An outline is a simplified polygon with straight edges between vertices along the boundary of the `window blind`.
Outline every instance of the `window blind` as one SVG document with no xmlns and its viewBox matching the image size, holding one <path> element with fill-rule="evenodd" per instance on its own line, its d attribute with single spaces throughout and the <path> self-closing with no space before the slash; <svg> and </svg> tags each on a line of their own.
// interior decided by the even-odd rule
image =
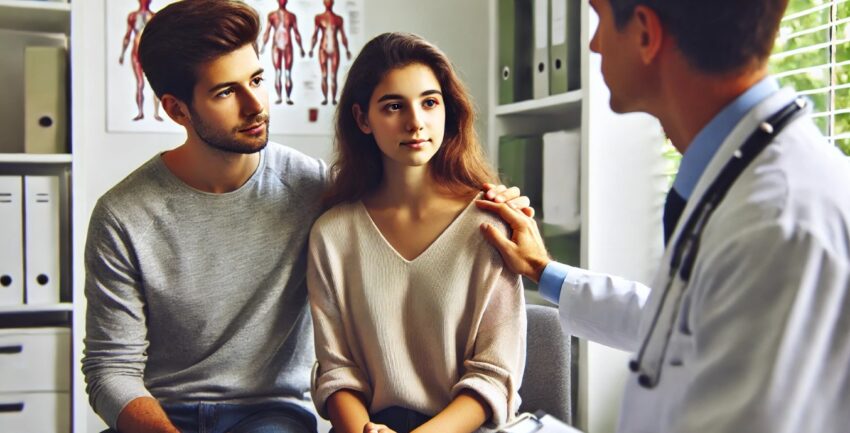
<svg viewBox="0 0 850 433">
<path fill-rule="evenodd" d="M 850 156 L 850 0 L 790 0 L 785 16 L 781 23 L 778 37 L 770 61 L 770 72 L 779 79 L 781 85 L 793 87 L 800 93 L 813 101 L 813 120 L 828 139 L 846 154 Z"/>
</svg>

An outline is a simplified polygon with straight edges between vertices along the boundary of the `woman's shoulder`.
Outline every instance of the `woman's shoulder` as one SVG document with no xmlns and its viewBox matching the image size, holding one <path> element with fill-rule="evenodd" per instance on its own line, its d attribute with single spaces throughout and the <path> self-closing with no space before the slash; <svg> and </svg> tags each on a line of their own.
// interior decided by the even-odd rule
<svg viewBox="0 0 850 433">
<path fill-rule="evenodd" d="M 471 208 L 466 211 L 470 214 L 467 217 L 469 224 L 479 227 L 483 224 L 489 224 L 507 235 L 509 232 L 509 225 L 497 215 L 491 212 L 480 209 L 472 202 Z"/>
<path fill-rule="evenodd" d="M 318 235 L 324 233 L 332 233 L 349 230 L 351 226 L 358 223 L 359 219 L 357 217 L 362 205 L 359 201 L 350 203 L 341 203 L 334 206 L 324 212 L 315 222 L 312 229 L 312 235 Z"/>
</svg>

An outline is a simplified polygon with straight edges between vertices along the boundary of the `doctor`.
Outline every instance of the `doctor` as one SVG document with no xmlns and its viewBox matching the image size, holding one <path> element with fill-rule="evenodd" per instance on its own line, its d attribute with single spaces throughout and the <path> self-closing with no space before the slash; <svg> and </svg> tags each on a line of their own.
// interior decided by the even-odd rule
<svg viewBox="0 0 850 433">
<path fill-rule="evenodd" d="M 610 106 L 617 112 L 647 112 L 658 118 L 684 160 L 665 207 L 666 250 L 651 290 L 640 284 L 550 261 L 533 220 L 503 204 L 480 202 L 479 207 L 499 213 L 514 229 L 510 240 L 488 225 L 482 227 L 485 236 L 498 248 L 510 268 L 540 282 L 540 293 L 559 305 L 563 324 L 571 334 L 635 352 L 630 367 L 634 373 L 625 393 L 619 431 L 640 433 L 707 432 L 846 432 L 850 423 L 850 189 L 850 162 L 825 140 L 808 117 L 808 110 L 790 89 L 780 90 L 776 80 L 767 75 L 767 62 L 787 0 L 589 0 L 600 20 L 590 48 L 602 56 L 602 73 L 611 92 Z"/>
</svg>

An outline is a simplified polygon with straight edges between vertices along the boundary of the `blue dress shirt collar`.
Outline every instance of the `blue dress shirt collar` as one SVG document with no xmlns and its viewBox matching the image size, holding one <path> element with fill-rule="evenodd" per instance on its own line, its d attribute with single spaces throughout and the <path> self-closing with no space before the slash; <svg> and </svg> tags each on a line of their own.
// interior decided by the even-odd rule
<svg viewBox="0 0 850 433">
<path fill-rule="evenodd" d="M 780 89 L 777 80 L 772 77 L 766 77 L 751 87 L 723 109 L 697 134 L 683 155 L 678 173 L 674 182 L 673 188 L 686 200 L 690 198 L 697 183 L 711 160 L 721 145 L 744 116 L 756 105 Z"/>
</svg>

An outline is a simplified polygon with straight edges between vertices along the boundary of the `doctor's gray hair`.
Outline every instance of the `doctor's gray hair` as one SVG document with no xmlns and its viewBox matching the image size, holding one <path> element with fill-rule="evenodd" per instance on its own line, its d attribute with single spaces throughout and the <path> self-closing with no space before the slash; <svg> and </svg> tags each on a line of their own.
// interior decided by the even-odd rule
<svg viewBox="0 0 850 433">
<path fill-rule="evenodd" d="M 643 5 L 655 11 L 665 27 L 675 39 L 680 50 L 695 68 L 705 73 L 716 74 L 732 73 L 762 66 L 767 60 L 772 50 L 782 17 L 789 0 L 601 0 L 610 2 L 617 28 L 622 30 L 632 18 L 636 5 Z"/>
</svg>

